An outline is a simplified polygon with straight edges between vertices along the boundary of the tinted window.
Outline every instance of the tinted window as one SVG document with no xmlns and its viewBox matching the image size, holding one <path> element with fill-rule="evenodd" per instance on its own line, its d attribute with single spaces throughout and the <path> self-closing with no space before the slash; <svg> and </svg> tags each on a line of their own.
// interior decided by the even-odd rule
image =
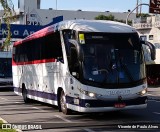
<svg viewBox="0 0 160 132">
<path fill-rule="evenodd" d="M 23 44 L 15 46 L 15 55 L 13 55 L 13 59 L 17 62 L 25 62 L 44 59 L 49 59 L 53 58 L 62 57 L 62 50 L 61 46 L 60 35 L 58 31 L 57 33 L 53 33 L 43 37 L 29 41 L 23 43 Z"/>
</svg>

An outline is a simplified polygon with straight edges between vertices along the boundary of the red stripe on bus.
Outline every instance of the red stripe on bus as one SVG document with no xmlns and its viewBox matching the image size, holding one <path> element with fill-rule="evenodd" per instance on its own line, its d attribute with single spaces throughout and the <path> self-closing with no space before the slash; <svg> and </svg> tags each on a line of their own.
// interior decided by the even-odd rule
<svg viewBox="0 0 160 132">
<path fill-rule="evenodd" d="M 16 42 L 15 41 L 14 46 L 16 46 L 28 41 L 39 38 L 46 36 L 52 33 L 54 33 L 54 31 L 53 27 L 48 27 L 43 29 L 42 29 L 30 35 L 24 39 Z"/>
<path fill-rule="evenodd" d="M 36 64 L 47 63 L 52 62 L 56 62 L 56 59 L 52 58 L 54 59 L 49 59 L 37 60 L 25 62 L 15 62 L 12 58 L 12 65 L 14 66 L 19 65 L 23 65 Z"/>
</svg>

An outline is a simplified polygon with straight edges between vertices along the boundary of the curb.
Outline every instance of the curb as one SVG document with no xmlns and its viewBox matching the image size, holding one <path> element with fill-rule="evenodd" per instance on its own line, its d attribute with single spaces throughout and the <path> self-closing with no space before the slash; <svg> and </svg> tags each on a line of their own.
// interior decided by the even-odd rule
<svg viewBox="0 0 160 132">
<path fill-rule="evenodd" d="M 0 117 L 0 121 L 1 120 L 5 123 L 9 123 L 3 119 Z"/>
<path fill-rule="evenodd" d="M 159 98 L 156 96 L 148 96 L 148 100 L 153 100 L 160 101 L 160 96 Z"/>
<path fill-rule="evenodd" d="M 2 122 L 5 123 L 7 124 L 8 122 L 2 118 L 0 116 L 0 120 L 4 121 Z M 16 130 L 18 132 L 24 132 L 22 130 L 18 129 L 13 129 Z"/>
<path fill-rule="evenodd" d="M 148 89 L 148 95 L 147 95 L 149 100 L 153 100 L 160 101 L 160 87 L 154 87 L 156 88 L 151 87 L 149 88 Z"/>
</svg>

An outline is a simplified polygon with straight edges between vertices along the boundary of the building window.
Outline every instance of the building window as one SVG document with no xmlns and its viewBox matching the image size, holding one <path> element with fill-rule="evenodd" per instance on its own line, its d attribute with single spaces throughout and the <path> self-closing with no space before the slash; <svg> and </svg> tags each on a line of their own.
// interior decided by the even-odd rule
<svg viewBox="0 0 160 132">
<path fill-rule="evenodd" d="M 30 17 L 32 17 L 36 18 L 38 16 L 35 14 L 30 14 Z"/>
<path fill-rule="evenodd" d="M 149 40 L 153 40 L 153 35 L 149 35 Z"/>
<path fill-rule="evenodd" d="M 141 36 L 140 35 L 140 39 L 143 41 L 147 41 L 147 36 L 145 35 Z"/>
</svg>

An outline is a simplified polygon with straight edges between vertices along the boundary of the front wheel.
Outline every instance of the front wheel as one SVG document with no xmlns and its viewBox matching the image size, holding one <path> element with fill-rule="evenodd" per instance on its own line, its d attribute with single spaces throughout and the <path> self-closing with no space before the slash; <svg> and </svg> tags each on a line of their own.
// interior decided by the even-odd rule
<svg viewBox="0 0 160 132">
<path fill-rule="evenodd" d="M 64 91 L 62 89 L 60 96 L 60 107 L 62 112 L 67 115 L 71 113 L 71 110 L 67 108 L 66 98 L 65 95 Z"/>
</svg>

